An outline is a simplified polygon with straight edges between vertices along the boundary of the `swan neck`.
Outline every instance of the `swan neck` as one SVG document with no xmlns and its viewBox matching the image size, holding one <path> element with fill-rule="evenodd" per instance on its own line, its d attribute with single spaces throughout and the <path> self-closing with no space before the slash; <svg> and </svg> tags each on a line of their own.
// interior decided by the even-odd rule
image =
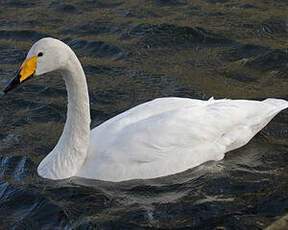
<svg viewBox="0 0 288 230">
<path fill-rule="evenodd" d="M 86 158 L 89 144 L 90 128 L 90 113 L 88 89 L 84 72 L 80 63 L 73 51 L 72 52 L 71 57 L 64 68 L 60 71 L 63 77 L 66 86 L 68 99 L 67 112 L 67 116 L 63 132 L 56 146 L 40 164 L 38 168 L 38 174 L 43 177 L 53 179 L 64 179 L 75 175 L 79 170 L 83 164 Z"/>
<path fill-rule="evenodd" d="M 88 90 L 87 84 L 84 72 L 80 63 L 75 54 L 74 55 L 75 57 L 70 59 L 68 63 L 66 68 L 62 71 L 62 75 L 66 86 L 68 99 L 66 123 L 65 124 L 63 134 L 67 132 L 67 137 L 71 137 L 71 134 L 81 139 L 81 134 L 87 136 L 90 132 L 90 108 Z M 70 140 L 72 138 L 67 138 Z M 74 143 L 74 145 L 78 143 Z"/>
</svg>

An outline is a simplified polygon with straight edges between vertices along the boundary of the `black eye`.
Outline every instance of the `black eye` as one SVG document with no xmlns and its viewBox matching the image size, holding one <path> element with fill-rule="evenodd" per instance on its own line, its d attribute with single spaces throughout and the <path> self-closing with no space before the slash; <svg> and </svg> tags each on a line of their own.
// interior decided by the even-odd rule
<svg viewBox="0 0 288 230">
<path fill-rule="evenodd" d="M 39 52 L 37 56 L 39 57 L 43 56 L 43 53 L 41 52 Z"/>
</svg>

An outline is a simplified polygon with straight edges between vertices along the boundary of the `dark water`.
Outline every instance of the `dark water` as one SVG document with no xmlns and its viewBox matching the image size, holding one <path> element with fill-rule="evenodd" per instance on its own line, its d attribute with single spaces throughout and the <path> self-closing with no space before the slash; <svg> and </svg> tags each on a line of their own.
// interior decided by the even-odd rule
<svg viewBox="0 0 288 230">
<path fill-rule="evenodd" d="M 216 97 L 260 99 L 267 97 L 288 98 L 288 66 L 288 34 L 287 1 L 269 0 L 265 1 L 189 0 L 113 0 L 33 1 L 0 0 L 0 88 L 4 87 L 14 74 L 33 42 L 45 36 L 54 36 L 67 42 L 75 51 L 83 64 L 87 77 L 90 92 L 93 127 L 113 116 L 135 105 L 156 97 L 176 96 L 206 99 L 212 96 Z M 286 110 L 279 115 L 245 147 L 227 154 L 223 161 L 208 163 L 179 174 L 152 180 L 138 180 L 120 183 L 114 183 L 76 178 L 57 182 L 38 178 L 36 171 L 37 165 L 57 142 L 65 122 L 66 102 L 66 93 L 62 79 L 53 73 L 30 81 L 10 94 L 0 99 L 0 229 L 263 229 L 288 211 L 288 114 Z"/>
</svg>

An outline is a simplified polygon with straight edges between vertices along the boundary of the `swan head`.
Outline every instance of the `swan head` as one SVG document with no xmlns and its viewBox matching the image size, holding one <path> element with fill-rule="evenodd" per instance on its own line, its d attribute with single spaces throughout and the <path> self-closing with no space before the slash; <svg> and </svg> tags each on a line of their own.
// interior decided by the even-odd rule
<svg viewBox="0 0 288 230">
<path fill-rule="evenodd" d="M 22 83 L 27 80 L 33 77 L 45 74 L 51 72 L 59 70 L 64 68 L 71 54 L 71 49 L 63 42 L 57 39 L 51 38 L 43 38 L 38 41 L 32 46 L 27 55 L 23 63 L 20 67 L 17 73 L 15 78 L 10 82 L 4 90 L 4 94 L 15 88 Z"/>
</svg>

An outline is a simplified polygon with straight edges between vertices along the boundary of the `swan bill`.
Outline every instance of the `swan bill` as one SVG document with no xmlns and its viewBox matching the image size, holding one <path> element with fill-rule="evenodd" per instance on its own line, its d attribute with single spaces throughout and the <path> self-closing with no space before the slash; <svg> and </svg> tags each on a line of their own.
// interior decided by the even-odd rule
<svg viewBox="0 0 288 230">
<path fill-rule="evenodd" d="M 37 64 L 37 59 L 36 55 L 25 60 L 21 66 L 20 67 L 17 73 L 15 78 L 11 80 L 4 90 L 4 92 L 5 94 L 15 88 L 23 82 L 27 80 L 33 76 L 36 70 Z"/>
</svg>

